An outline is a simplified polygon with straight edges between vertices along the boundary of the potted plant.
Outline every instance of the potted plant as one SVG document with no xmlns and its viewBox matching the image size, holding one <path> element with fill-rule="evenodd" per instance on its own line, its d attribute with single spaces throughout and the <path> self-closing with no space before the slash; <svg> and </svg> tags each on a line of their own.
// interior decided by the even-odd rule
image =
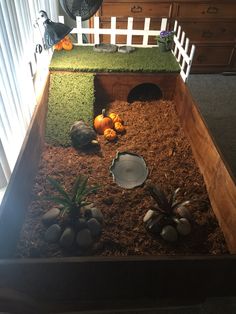
<svg viewBox="0 0 236 314">
<path fill-rule="evenodd" d="M 159 47 L 163 52 L 171 50 L 173 45 L 173 40 L 175 32 L 176 31 L 162 31 L 161 30 L 160 35 L 157 36 L 157 39 Z"/>
</svg>

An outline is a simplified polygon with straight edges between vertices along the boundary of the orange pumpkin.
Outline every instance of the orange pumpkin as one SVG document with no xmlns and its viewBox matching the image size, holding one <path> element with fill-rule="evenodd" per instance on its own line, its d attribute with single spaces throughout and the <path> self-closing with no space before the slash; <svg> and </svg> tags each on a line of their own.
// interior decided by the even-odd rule
<svg viewBox="0 0 236 314">
<path fill-rule="evenodd" d="M 114 125 L 114 129 L 119 133 L 123 133 L 125 131 L 125 127 L 122 123 L 118 122 L 117 121 Z"/>
<path fill-rule="evenodd" d="M 108 141 L 112 141 L 116 139 L 117 136 L 115 130 L 114 130 L 110 128 L 106 129 L 104 132 L 104 136 Z"/>
<path fill-rule="evenodd" d="M 94 128 L 98 134 L 104 134 L 104 131 L 107 129 L 112 129 L 113 127 L 113 123 L 111 118 L 106 115 L 105 109 L 103 109 L 101 114 L 96 117 L 95 116 L 94 123 Z"/>
<path fill-rule="evenodd" d="M 62 45 L 63 49 L 68 50 L 66 51 L 72 50 L 73 46 L 72 42 L 69 40 L 63 40 Z"/>
<path fill-rule="evenodd" d="M 120 118 L 118 114 L 114 113 L 110 113 L 109 116 L 112 120 L 114 124 L 115 123 L 118 122 L 122 123 L 123 122 L 121 118 Z"/>
<path fill-rule="evenodd" d="M 62 48 L 62 41 L 58 42 L 58 43 L 54 45 L 54 49 L 58 51 L 62 50 L 63 46 Z"/>
</svg>

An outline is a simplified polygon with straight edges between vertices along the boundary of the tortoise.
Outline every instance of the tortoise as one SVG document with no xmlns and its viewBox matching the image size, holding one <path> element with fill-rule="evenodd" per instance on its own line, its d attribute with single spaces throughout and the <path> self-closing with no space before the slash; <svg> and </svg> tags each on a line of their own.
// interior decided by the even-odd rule
<svg viewBox="0 0 236 314">
<path fill-rule="evenodd" d="M 90 145 L 98 145 L 97 137 L 96 133 L 93 129 L 93 128 L 86 124 L 83 120 L 78 120 L 80 121 L 76 121 L 71 127 L 70 131 L 70 135 L 72 143 L 75 148 L 81 148 L 86 147 Z"/>
</svg>

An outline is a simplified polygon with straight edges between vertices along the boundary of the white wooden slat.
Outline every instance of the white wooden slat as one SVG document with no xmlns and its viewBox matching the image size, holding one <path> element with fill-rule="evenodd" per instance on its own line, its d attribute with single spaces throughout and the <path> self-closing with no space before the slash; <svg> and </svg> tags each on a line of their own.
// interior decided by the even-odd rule
<svg viewBox="0 0 236 314">
<path fill-rule="evenodd" d="M 187 37 L 186 39 L 184 47 L 184 50 L 186 54 L 187 54 L 189 46 L 189 40 Z M 185 66 L 186 63 L 184 58 L 183 57 L 181 65 L 181 69 L 184 70 Z"/>
<path fill-rule="evenodd" d="M 188 64 L 186 72 L 186 80 L 185 80 L 186 82 L 190 73 L 191 66 L 194 55 L 195 49 L 195 45 L 192 45 L 190 53 L 190 58 L 189 56 L 190 62 Z"/>
<path fill-rule="evenodd" d="M 76 16 L 77 33 L 77 39 L 78 45 L 82 45 L 83 44 L 83 40 L 82 31 L 81 32 L 82 28 L 82 21 L 81 16 Z"/>
<path fill-rule="evenodd" d="M 181 36 L 180 45 L 183 46 L 185 37 L 185 32 L 182 32 Z M 179 52 L 178 51 L 177 60 L 179 63 L 181 58 L 181 53 Z"/>
<path fill-rule="evenodd" d="M 126 42 L 127 46 L 131 46 L 132 44 L 132 35 L 134 34 L 133 31 L 133 17 L 128 17 L 128 21 L 127 28 L 128 32 L 127 34 L 127 38 Z"/>
<path fill-rule="evenodd" d="M 165 31 L 167 28 L 167 18 L 162 18 L 161 23 L 161 31 Z"/>
<path fill-rule="evenodd" d="M 111 32 L 110 39 L 110 43 L 114 45 L 116 44 L 116 17 L 111 17 Z"/>
<path fill-rule="evenodd" d="M 145 33 L 143 37 L 143 46 L 147 46 L 148 44 L 149 33 L 150 25 L 150 20 L 152 19 L 148 18 L 145 18 L 144 29 Z"/>
<path fill-rule="evenodd" d="M 100 32 L 99 17 L 96 17 L 95 15 L 94 20 L 94 44 L 100 44 L 100 36 L 98 35 L 102 34 Z"/>
</svg>

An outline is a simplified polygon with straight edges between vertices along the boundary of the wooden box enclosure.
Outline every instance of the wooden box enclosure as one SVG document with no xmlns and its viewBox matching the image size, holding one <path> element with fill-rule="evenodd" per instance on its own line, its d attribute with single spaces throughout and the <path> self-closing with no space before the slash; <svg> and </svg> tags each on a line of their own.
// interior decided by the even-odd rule
<svg viewBox="0 0 236 314">
<path fill-rule="evenodd" d="M 236 266 L 236 258 L 234 254 L 223 256 L 182 256 L 110 257 L 85 257 L 36 259 L 15 259 L 11 257 L 28 202 L 33 181 L 43 142 L 48 85 L 47 83 L 46 93 L 37 109 L 21 155 L 9 185 L 3 205 L 3 212 L 0 223 L 0 294 L 0 310 L 18 309 L 18 313 L 59 312 L 73 310 L 100 310 L 120 308 L 135 308 L 182 304 L 213 296 L 235 296 Z M 119 96 L 125 101 L 130 90 L 139 84 L 146 83 L 157 84 L 160 88 L 164 98 L 173 100 L 183 127 L 190 141 L 196 161 L 204 177 L 212 205 L 220 225 L 225 235 L 228 246 L 232 253 L 236 253 L 236 189 L 234 180 L 202 118 L 197 106 L 192 99 L 191 94 L 179 75 L 157 74 L 120 74 L 100 74 L 96 76 L 95 83 L 97 102 L 104 101 L 110 101 Z"/>
</svg>

